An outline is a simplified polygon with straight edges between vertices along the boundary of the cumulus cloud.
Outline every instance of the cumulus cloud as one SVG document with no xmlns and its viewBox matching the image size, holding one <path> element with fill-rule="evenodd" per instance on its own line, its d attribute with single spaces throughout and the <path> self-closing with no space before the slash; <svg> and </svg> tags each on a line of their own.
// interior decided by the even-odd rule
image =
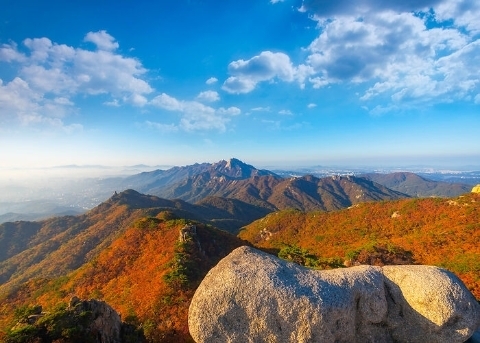
<svg viewBox="0 0 480 343">
<path fill-rule="evenodd" d="M 304 2 L 302 9 L 314 12 L 321 33 L 308 47 L 309 55 L 306 62 L 315 71 L 309 79 L 314 88 L 321 88 L 333 83 L 348 82 L 368 84 L 375 81 L 360 98 L 368 102 L 380 96 L 387 96 L 395 103 L 441 102 L 456 99 L 470 100 L 478 89 L 478 70 L 470 67 L 478 62 L 478 51 L 477 34 L 480 27 L 480 5 L 461 0 L 382 1 L 378 0 L 360 0 L 348 7 L 345 0 L 334 2 L 313 0 Z M 453 24 L 444 21 L 451 20 Z"/>
<path fill-rule="evenodd" d="M 89 32 L 83 41 L 95 43 L 97 50 L 93 51 L 55 43 L 46 37 L 40 38 L 28 38 L 23 41 L 24 51 L 20 51 L 16 43 L 3 44 L 0 49 L 0 62 L 11 63 L 17 63 L 12 67 L 17 68 L 17 76 L 9 82 L 2 81 L 0 85 L 0 111 L 4 116 L 17 117 L 22 123 L 49 122 L 51 118 L 55 117 L 54 124 L 61 123 L 60 119 L 74 110 L 75 96 L 92 96 L 104 93 L 112 98 L 104 104 L 116 106 L 127 103 L 136 106 L 145 106 L 148 102 L 145 96 L 153 92 L 153 88 L 142 77 L 148 72 L 137 59 L 123 56 L 115 51 L 119 46 L 115 39 L 105 31 Z"/>
<path fill-rule="evenodd" d="M 218 80 L 218 79 L 214 77 L 210 77 L 210 78 L 206 80 L 206 84 L 209 85 L 213 84 L 219 81 Z"/>
<path fill-rule="evenodd" d="M 228 69 L 231 76 L 224 82 L 223 87 L 224 90 L 231 93 L 247 93 L 253 90 L 259 82 L 273 80 L 277 78 L 283 81 L 293 81 L 295 76 L 295 70 L 289 56 L 283 53 L 274 53 L 270 51 L 265 51 L 248 60 L 238 60 L 230 63 Z"/>
<path fill-rule="evenodd" d="M 13 43 L 9 44 L 3 44 L 0 48 L 0 61 L 9 62 L 15 62 L 13 61 L 21 62 L 25 60 L 25 56 L 22 53 L 18 52 L 18 48 L 16 43 Z"/>
<path fill-rule="evenodd" d="M 167 94 L 163 93 L 154 98 L 150 103 L 154 106 L 168 111 L 179 112 L 180 114 L 180 120 L 178 125 L 182 130 L 187 131 L 217 130 L 221 132 L 226 131 L 226 126 L 233 116 L 238 116 L 242 111 L 236 107 L 223 108 L 223 107 L 216 109 L 210 106 L 207 106 L 197 101 L 187 101 L 179 100 Z"/>
<path fill-rule="evenodd" d="M 253 80 L 246 77 L 229 77 L 224 83 L 222 87 L 222 89 L 230 93 L 234 93 L 238 94 L 243 93 L 248 93 L 255 89 L 257 82 Z"/>
<path fill-rule="evenodd" d="M 385 11 L 408 12 L 427 9 L 442 2 L 444 0 L 391 0 L 387 1 L 379 0 L 357 0 L 353 2 L 348 0 L 339 0 L 335 1 L 325 0 L 304 0 L 300 11 L 313 11 L 318 18 L 328 18 L 346 15 L 355 15 L 368 13 L 372 11 Z"/>
<path fill-rule="evenodd" d="M 85 36 L 84 41 L 94 43 L 97 47 L 98 49 L 103 50 L 110 51 L 118 49 L 119 45 L 112 36 L 105 31 L 106 30 L 100 30 L 102 31 L 94 32 L 90 32 Z"/>
<path fill-rule="evenodd" d="M 309 107 L 309 109 L 317 107 L 317 104 L 313 103 L 309 103 L 307 106 L 308 109 Z"/>
<path fill-rule="evenodd" d="M 304 50 L 306 57 L 299 65 L 293 65 L 287 54 L 265 51 L 249 59 L 231 62 L 228 69 L 230 76 L 223 84 L 223 90 L 238 94 L 254 91 L 260 82 L 297 81 L 301 88 L 308 86 L 319 89 L 335 84 L 363 85 L 364 90 L 359 92 L 359 99 L 371 103 L 378 99 L 392 102 L 383 109 L 422 103 L 427 104 L 457 100 L 473 101 L 480 92 L 479 70 L 471 66 L 478 65 L 478 50 L 480 27 L 480 3 L 464 0 L 362 0 L 354 1 L 304 0 L 300 9 L 317 22 L 318 35 Z"/>
<path fill-rule="evenodd" d="M 219 94 L 215 91 L 208 90 L 210 91 L 206 91 L 199 93 L 199 95 L 197 97 L 198 100 L 204 102 L 215 102 L 219 100 L 220 100 Z"/>
</svg>

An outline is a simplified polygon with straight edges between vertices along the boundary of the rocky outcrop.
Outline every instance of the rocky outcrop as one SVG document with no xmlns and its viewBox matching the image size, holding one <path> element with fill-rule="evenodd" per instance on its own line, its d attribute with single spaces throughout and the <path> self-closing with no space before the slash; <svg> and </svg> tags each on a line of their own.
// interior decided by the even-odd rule
<svg viewBox="0 0 480 343">
<path fill-rule="evenodd" d="M 88 323 L 87 331 L 90 332 L 91 336 L 95 338 L 98 343 L 121 343 L 121 336 L 122 322 L 120 316 L 113 308 L 103 301 L 93 299 L 89 300 L 80 300 L 76 297 L 73 297 L 70 302 L 69 309 L 72 313 L 73 316 L 82 316 L 82 314 L 88 313 L 91 319 Z"/>
<path fill-rule="evenodd" d="M 440 268 L 425 266 L 389 266 L 385 267 L 363 266 L 325 271 L 315 271 L 282 260 L 249 247 L 242 247 L 235 250 L 208 273 L 194 295 L 189 310 L 189 327 L 191 335 L 197 343 L 236 342 L 376 342 L 465 342 L 480 325 L 480 307 L 473 296 L 454 275 Z"/>
<path fill-rule="evenodd" d="M 28 316 L 20 320 L 7 334 L 8 337 L 7 342 L 17 342 L 18 336 L 21 332 L 22 342 L 63 342 L 68 343 L 81 342 L 104 343 L 122 343 L 122 337 L 127 337 L 136 342 L 144 342 L 143 333 L 137 331 L 129 325 L 121 322 L 119 314 L 110 306 L 105 302 L 93 299 L 91 300 L 81 300 L 75 296 L 70 299 L 69 306 L 65 308 L 61 306 L 53 312 L 43 312 L 41 306 L 36 306 L 31 309 Z"/>
<path fill-rule="evenodd" d="M 477 185 L 473 187 L 471 192 L 474 193 L 480 193 L 480 184 Z"/>
</svg>

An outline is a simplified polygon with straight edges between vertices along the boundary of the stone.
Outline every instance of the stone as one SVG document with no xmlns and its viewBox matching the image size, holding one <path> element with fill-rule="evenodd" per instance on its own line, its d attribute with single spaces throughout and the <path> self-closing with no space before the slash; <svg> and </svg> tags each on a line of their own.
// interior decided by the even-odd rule
<svg viewBox="0 0 480 343">
<path fill-rule="evenodd" d="M 416 343 L 425 342 L 424 336 L 428 337 L 428 342 L 464 342 L 480 324 L 480 310 L 477 301 L 459 279 L 452 273 L 444 269 L 432 266 L 412 265 L 403 266 L 386 266 L 382 268 L 385 279 L 389 308 L 387 322 L 395 341 Z M 423 337 L 418 335 L 420 332 Z"/>
<path fill-rule="evenodd" d="M 471 192 L 474 193 L 480 193 L 480 184 L 477 184 L 477 185 L 473 187 Z"/>
<path fill-rule="evenodd" d="M 197 343 L 236 342 L 363 342 L 465 342 L 480 325 L 480 307 L 473 296 L 454 275 L 440 268 L 417 266 L 393 266 L 384 267 L 362 266 L 324 271 L 312 270 L 280 259 L 247 246 L 238 248 L 216 265 L 206 276 L 194 294 L 190 307 L 188 321 L 190 333 Z"/>
<path fill-rule="evenodd" d="M 121 343 L 121 332 L 122 322 L 118 313 L 109 305 L 106 302 L 94 299 L 81 301 L 78 297 L 73 303 L 71 300 L 70 304 L 74 303 L 73 307 L 68 308 L 77 315 L 79 315 L 83 312 L 88 311 L 92 313 L 93 320 L 89 324 L 87 330 L 92 333 L 93 333 L 96 338 L 96 342 L 101 343 Z"/>
</svg>

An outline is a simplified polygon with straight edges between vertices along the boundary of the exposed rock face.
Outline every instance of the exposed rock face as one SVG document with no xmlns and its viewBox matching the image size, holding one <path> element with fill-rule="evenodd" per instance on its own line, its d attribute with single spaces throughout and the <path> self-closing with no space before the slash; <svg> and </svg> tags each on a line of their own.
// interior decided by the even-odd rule
<svg viewBox="0 0 480 343">
<path fill-rule="evenodd" d="M 477 185 L 473 187 L 471 192 L 474 193 L 480 193 L 480 184 Z"/>
<path fill-rule="evenodd" d="M 38 306 L 33 309 L 33 313 L 26 318 L 24 318 L 12 328 L 13 332 L 28 328 L 25 332 L 22 342 L 63 342 L 67 343 L 74 342 L 111 343 L 122 343 L 122 324 L 124 331 L 129 330 L 130 337 L 136 342 L 144 342 L 144 337 L 131 330 L 130 326 L 123 324 L 117 312 L 105 302 L 97 300 L 81 300 L 75 296 L 71 298 L 68 308 L 56 310 L 56 312 L 42 312 L 42 307 Z"/>
<path fill-rule="evenodd" d="M 407 342 L 464 342 L 480 324 L 480 307 L 473 296 L 454 275 L 440 268 L 421 266 L 391 266 L 385 267 L 363 266 L 325 271 L 315 271 L 282 260 L 249 247 L 242 247 L 235 250 L 208 273 L 193 297 L 189 312 L 189 330 L 196 342 L 220 343 L 231 342 Z"/>
<path fill-rule="evenodd" d="M 90 332 L 96 337 L 96 342 L 101 343 L 121 343 L 121 333 L 122 323 L 119 315 L 113 308 L 103 301 L 95 300 L 96 299 L 80 301 L 76 296 L 71 299 L 69 309 L 71 309 L 74 314 L 79 315 L 88 311 L 92 313 L 92 320 L 89 325 L 88 330 Z"/>
</svg>

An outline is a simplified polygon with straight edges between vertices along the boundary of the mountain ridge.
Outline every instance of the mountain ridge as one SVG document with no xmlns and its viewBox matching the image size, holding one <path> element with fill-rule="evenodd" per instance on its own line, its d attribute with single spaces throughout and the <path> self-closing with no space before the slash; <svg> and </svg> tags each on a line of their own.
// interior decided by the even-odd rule
<svg viewBox="0 0 480 343">
<path fill-rule="evenodd" d="M 394 172 L 396 173 L 383 174 L 373 173 L 361 174 L 359 176 L 381 184 L 389 188 L 409 195 L 415 197 L 437 196 L 452 197 L 457 196 L 464 193 L 468 193 L 472 187 L 471 185 L 465 184 L 431 180 L 411 172 Z"/>
</svg>

